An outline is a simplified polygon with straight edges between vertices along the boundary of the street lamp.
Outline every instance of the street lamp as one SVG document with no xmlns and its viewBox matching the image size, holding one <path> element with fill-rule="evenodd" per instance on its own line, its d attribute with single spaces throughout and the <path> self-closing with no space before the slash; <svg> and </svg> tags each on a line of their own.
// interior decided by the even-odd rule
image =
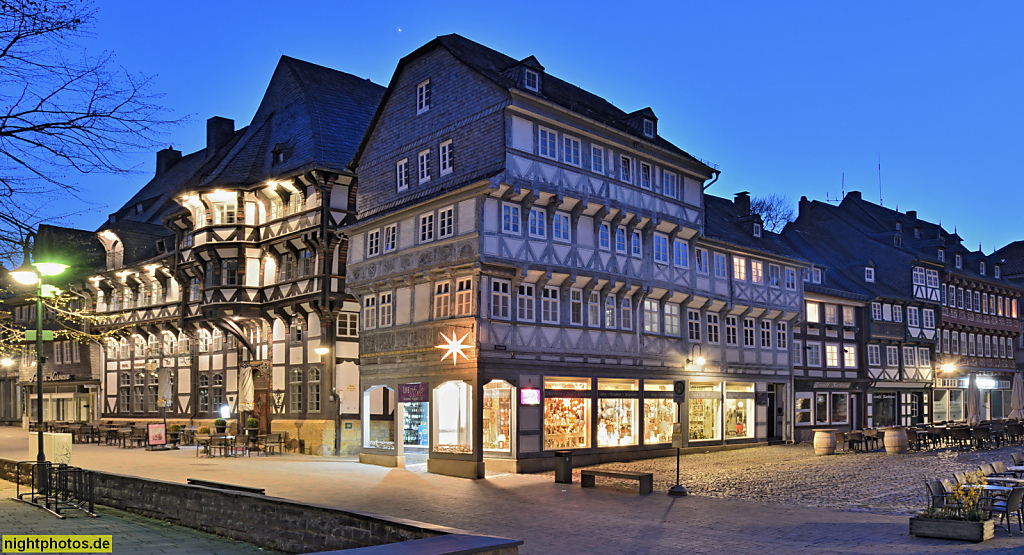
<svg viewBox="0 0 1024 555">
<path fill-rule="evenodd" d="M 60 275 L 67 269 L 67 265 L 54 262 L 40 262 L 30 263 L 28 253 L 26 248 L 24 263 L 18 269 L 8 273 L 17 282 L 24 285 L 36 285 L 36 353 L 37 357 L 36 372 L 37 404 L 37 438 L 38 442 L 37 463 L 38 471 L 37 478 L 38 490 L 43 491 L 47 490 L 43 466 L 46 461 L 44 448 L 43 431 L 43 365 L 45 361 L 43 354 L 43 310 L 42 300 L 44 293 L 48 296 L 54 296 L 59 293 L 55 287 L 42 284 L 43 277 Z"/>
<path fill-rule="evenodd" d="M 690 358 L 687 358 L 687 365 L 694 364 L 702 371 L 705 363 L 706 363 L 706 358 L 702 356 L 702 348 L 701 344 L 694 344 L 691 348 Z"/>
</svg>

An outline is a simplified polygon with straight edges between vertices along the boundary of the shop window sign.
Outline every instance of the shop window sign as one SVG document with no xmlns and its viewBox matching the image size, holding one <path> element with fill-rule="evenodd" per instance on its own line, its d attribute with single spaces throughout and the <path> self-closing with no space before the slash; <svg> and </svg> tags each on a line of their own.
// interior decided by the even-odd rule
<svg viewBox="0 0 1024 555">
<path fill-rule="evenodd" d="M 541 397 L 540 390 L 536 388 L 522 388 L 520 391 L 521 397 L 520 404 L 526 406 L 536 406 L 541 404 Z"/>
<path fill-rule="evenodd" d="M 398 389 L 398 402 L 429 402 L 429 394 L 428 383 L 421 383 L 399 384 Z"/>
</svg>

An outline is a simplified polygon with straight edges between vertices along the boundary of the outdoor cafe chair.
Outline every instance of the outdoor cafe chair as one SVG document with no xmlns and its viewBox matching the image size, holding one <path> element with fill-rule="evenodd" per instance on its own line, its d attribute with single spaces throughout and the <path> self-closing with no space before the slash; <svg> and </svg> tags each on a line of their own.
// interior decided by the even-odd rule
<svg viewBox="0 0 1024 555">
<path fill-rule="evenodd" d="M 857 430 L 853 430 L 847 434 L 846 441 L 849 446 L 849 450 L 862 450 L 864 442 L 864 436 L 862 431 Z"/>
<path fill-rule="evenodd" d="M 941 508 L 946 506 L 947 499 L 950 494 L 946 489 L 942 481 L 938 480 L 927 481 L 926 484 L 931 500 L 931 508 Z"/>
<path fill-rule="evenodd" d="M 1015 443 L 1021 443 L 1024 439 L 1024 424 L 1011 422 L 1006 424 L 1006 433 L 1009 440 Z"/>
<path fill-rule="evenodd" d="M 1024 453 L 1020 452 L 1011 453 L 1011 457 L 1013 461 L 1015 466 L 1019 466 L 1024 465 Z"/>
<path fill-rule="evenodd" d="M 864 444 L 870 444 L 870 449 L 877 449 L 879 444 L 878 429 L 865 429 L 864 432 Z"/>
<path fill-rule="evenodd" d="M 953 473 L 954 477 L 954 478 L 958 484 L 962 483 L 965 481 L 966 473 L 963 471 L 958 471 Z"/>
<path fill-rule="evenodd" d="M 915 429 L 908 428 L 906 431 L 907 439 L 908 443 L 908 447 L 913 450 L 921 450 L 921 444 L 922 440 L 920 436 Z"/>
<path fill-rule="evenodd" d="M 991 448 L 994 439 L 990 428 L 985 427 L 973 428 L 973 437 L 976 444 L 977 448 Z M 996 442 L 996 443 L 998 447 L 998 442 Z"/>
<path fill-rule="evenodd" d="M 276 451 L 278 455 L 283 453 L 283 440 L 280 433 L 268 433 L 263 440 L 258 451 L 270 456 Z"/>
<path fill-rule="evenodd" d="M 964 446 L 971 447 L 973 444 L 973 439 L 970 429 L 965 427 L 960 427 L 952 429 L 952 442 L 962 449 Z"/>
<path fill-rule="evenodd" d="M 211 449 L 212 436 L 208 434 L 198 434 L 194 436 L 196 447 L 196 456 L 198 457 L 201 451 L 205 450 L 208 456 L 212 456 L 210 449 Z"/>
<path fill-rule="evenodd" d="M 1002 476 L 1016 478 L 1018 473 L 1008 471 L 1005 464 L 1002 461 L 992 462 L 991 464 L 993 471 L 992 476 Z"/>
<path fill-rule="evenodd" d="M 998 499 L 993 500 L 989 509 L 991 514 L 1000 514 L 1000 523 L 1006 518 L 1008 534 L 1012 536 L 1010 516 L 1014 514 L 1017 516 L 1019 532 L 1024 533 L 1024 517 L 1022 517 L 1022 499 L 1024 499 L 1024 487 L 1014 487 L 1004 500 Z"/>
</svg>

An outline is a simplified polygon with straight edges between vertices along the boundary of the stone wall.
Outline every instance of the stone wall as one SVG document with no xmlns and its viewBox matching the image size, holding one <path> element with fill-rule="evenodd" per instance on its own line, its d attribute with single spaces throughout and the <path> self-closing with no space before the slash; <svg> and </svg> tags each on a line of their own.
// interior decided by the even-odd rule
<svg viewBox="0 0 1024 555">
<path fill-rule="evenodd" d="M 306 504 L 278 498 L 101 472 L 93 472 L 96 503 L 268 548 L 291 553 L 305 553 L 365 547 L 462 533 L 461 531 L 422 523 L 342 510 L 318 505 Z M 14 481 L 16 476 L 16 461 L 0 459 L 0 479 Z M 489 551 L 493 553 L 516 553 L 519 542 L 511 542 L 513 551 Z M 478 551 L 460 551 L 461 553 L 484 552 Z"/>
</svg>

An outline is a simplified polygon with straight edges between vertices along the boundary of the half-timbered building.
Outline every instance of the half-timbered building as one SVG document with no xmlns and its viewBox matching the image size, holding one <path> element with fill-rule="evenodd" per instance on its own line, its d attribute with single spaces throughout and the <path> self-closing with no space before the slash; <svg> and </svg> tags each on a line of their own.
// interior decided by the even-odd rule
<svg viewBox="0 0 1024 555">
<path fill-rule="evenodd" d="M 480 478 L 487 467 L 522 471 L 550 467 L 552 451 L 572 450 L 585 460 L 663 455 L 670 451 L 674 423 L 690 424 L 690 443 L 714 446 L 767 440 L 768 387 L 783 400 L 789 379 L 788 351 L 774 339 L 779 333 L 789 342 L 789 321 L 800 311 L 800 261 L 770 251 L 774 239 L 757 237 L 748 211 L 723 223 L 721 238 L 705 232 L 712 228 L 702 189 L 719 171 L 661 138 L 651 108 L 626 113 L 603 99 L 547 73 L 534 56 L 517 60 L 456 35 L 442 36 L 401 60 L 356 159 L 358 221 L 342 231 L 350 240 L 348 287 L 362 305 L 360 368 L 363 409 L 363 460 L 391 466 L 426 458 L 429 471 Z M 730 320 L 771 336 L 763 346 L 741 344 L 726 331 Z M 672 397 L 673 380 L 689 381 L 689 407 L 679 419 Z M 748 226 L 748 238 L 737 242 L 732 225 Z M 747 277 L 748 265 L 756 262 L 758 281 Z M 736 279 L 733 268 L 743 265 L 744 275 Z"/>
<path fill-rule="evenodd" d="M 158 152 L 156 175 L 95 233 L 106 252 L 106 265 L 83 278 L 79 291 L 108 328 L 120 336 L 106 340 L 102 358 L 102 417 L 137 421 L 160 417 L 165 409 L 170 423 L 206 424 L 225 413 L 244 429 L 246 417 L 258 418 L 260 431 L 286 433 L 291 446 L 315 454 L 346 453 L 358 448 L 358 334 L 358 307 L 344 292 L 346 242 L 333 231 L 354 209 L 354 175 L 346 169 L 384 90 L 367 80 L 283 56 L 250 126 L 236 130 L 232 121 L 218 116 L 207 121 L 207 147 L 186 156 L 171 148 Z M 159 390 L 163 373 L 171 382 L 168 400 Z"/>
</svg>

